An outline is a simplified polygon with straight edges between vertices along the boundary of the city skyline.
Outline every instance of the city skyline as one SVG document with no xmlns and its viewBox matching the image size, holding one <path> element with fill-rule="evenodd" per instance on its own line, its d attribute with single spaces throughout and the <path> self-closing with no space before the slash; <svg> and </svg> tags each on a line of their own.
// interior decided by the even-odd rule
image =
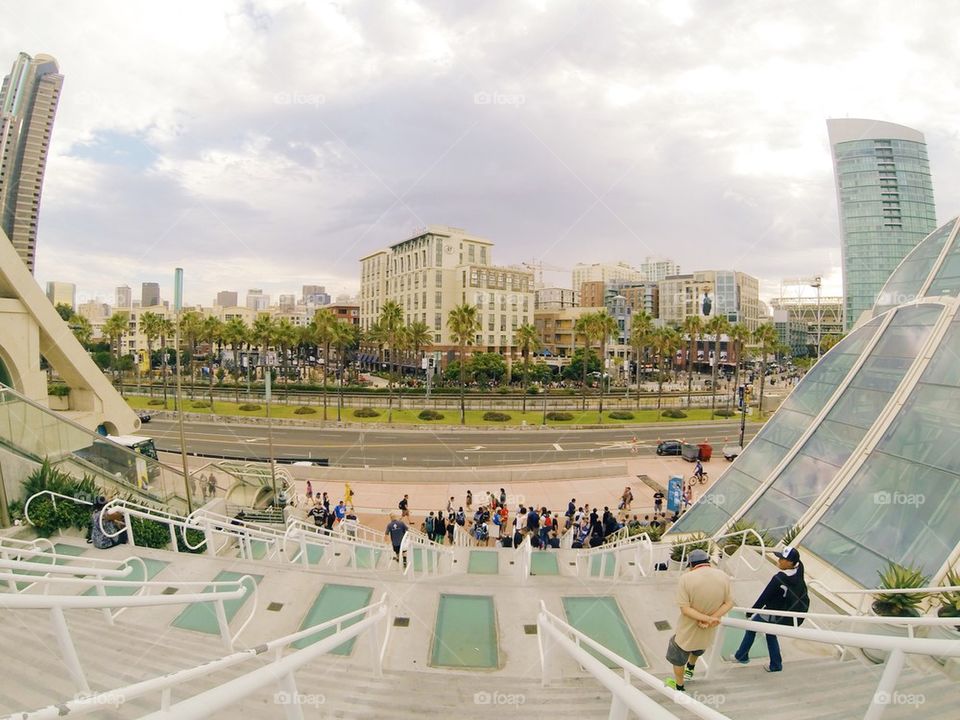
<svg viewBox="0 0 960 720">
<path fill-rule="evenodd" d="M 57 57 L 66 79 L 48 164 L 37 258 L 37 279 L 75 281 L 79 300 L 112 298 L 116 282 L 160 281 L 162 295 L 170 298 L 174 266 L 186 268 L 185 301 L 208 304 L 209 289 L 262 287 L 270 295 L 318 281 L 333 294 L 358 292 L 357 259 L 430 223 L 465 227 L 497 243 L 505 266 L 536 258 L 566 269 L 578 262 L 641 262 L 645 256 L 671 256 L 687 271 L 709 268 L 739 269 L 762 279 L 761 296 L 769 299 L 783 276 L 821 275 L 825 294 L 839 289 L 840 246 L 830 152 L 822 122 L 831 117 L 872 117 L 913 126 L 925 134 L 944 221 L 954 214 L 951 196 L 960 179 L 960 144 L 951 124 L 952 88 L 917 82 L 957 53 L 945 38 L 937 2 L 907 14 L 877 11 L 872 29 L 863 28 L 858 7 L 818 3 L 782 9 L 752 2 L 732 8 L 676 2 L 645 7 L 515 4 L 453 10 L 426 2 L 371 13 L 356 7 L 237 4 L 151 8 L 143 21 L 121 3 L 106 2 L 82 12 L 41 3 L 14 7 L 0 34 L 0 59 L 45 52 Z M 317 44 L 337 50 L 318 61 Z M 547 272 L 547 285 L 567 285 Z"/>
</svg>

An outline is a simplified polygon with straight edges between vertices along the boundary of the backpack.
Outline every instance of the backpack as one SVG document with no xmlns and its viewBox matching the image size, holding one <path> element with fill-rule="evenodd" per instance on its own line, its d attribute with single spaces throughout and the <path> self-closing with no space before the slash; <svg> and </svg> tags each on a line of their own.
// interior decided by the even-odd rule
<svg viewBox="0 0 960 720">
<path fill-rule="evenodd" d="M 435 519 L 431 516 L 426 517 L 426 529 L 428 534 L 432 535 L 434 532 L 434 527 Z"/>
<path fill-rule="evenodd" d="M 476 536 L 478 540 L 488 540 L 488 527 L 484 524 L 479 524 L 477 528 Z"/>
<path fill-rule="evenodd" d="M 499 513 L 494 513 L 493 517 L 493 521 L 495 525 L 500 526 L 501 524 L 501 517 Z"/>
</svg>

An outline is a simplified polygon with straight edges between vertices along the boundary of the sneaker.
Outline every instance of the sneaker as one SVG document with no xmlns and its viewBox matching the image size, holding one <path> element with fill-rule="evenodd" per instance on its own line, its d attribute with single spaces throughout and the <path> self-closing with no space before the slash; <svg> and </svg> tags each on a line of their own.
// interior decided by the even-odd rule
<svg viewBox="0 0 960 720">
<path fill-rule="evenodd" d="M 689 681 L 693 679 L 694 675 L 694 670 L 685 665 L 684 672 L 684 677 L 685 681 Z"/>
<path fill-rule="evenodd" d="M 743 659 L 738 658 L 736 655 L 730 655 L 728 656 L 724 656 L 723 659 L 728 662 L 732 662 L 745 665 L 750 662 L 749 658 Z"/>
<path fill-rule="evenodd" d="M 778 668 L 774 669 L 769 665 L 764 665 L 762 669 L 766 672 L 781 672 L 783 668 Z"/>
<path fill-rule="evenodd" d="M 664 685 L 667 687 L 680 692 L 685 692 L 685 688 L 678 688 L 678 687 L 674 678 L 671 678 L 664 681 Z"/>
</svg>

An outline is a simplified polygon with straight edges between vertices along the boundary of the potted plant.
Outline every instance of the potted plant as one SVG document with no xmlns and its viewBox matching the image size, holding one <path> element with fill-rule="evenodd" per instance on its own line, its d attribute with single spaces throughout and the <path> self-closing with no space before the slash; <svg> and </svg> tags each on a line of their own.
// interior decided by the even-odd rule
<svg viewBox="0 0 960 720">
<path fill-rule="evenodd" d="M 754 547 L 760 547 L 760 541 L 757 536 L 758 534 L 762 538 L 764 547 L 769 548 L 773 547 L 775 543 L 766 530 L 759 528 L 752 523 L 741 518 L 731 526 L 728 532 L 728 537 L 723 538 L 722 543 L 722 548 L 724 555 L 729 556 L 733 555 L 736 551 L 743 544 Z M 756 534 L 748 533 L 744 536 L 740 535 L 729 536 L 729 533 L 737 533 L 752 529 Z"/>
<path fill-rule="evenodd" d="M 710 542 L 708 536 L 702 532 L 698 532 L 684 539 L 678 539 L 673 541 L 670 552 L 671 569 L 682 569 L 686 562 L 686 559 L 693 550 L 700 549 L 709 552 L 710 548 L 709 546 Z"/>
<path fill-rule="evenodd" d="M 918 608 L 930 594 L 925 592 L 914 593 L 877 593 L 874 597 L 872 608 L 876 615 L 900 617 L 915 617 L 920 615 Z M 891 562 L 885 570 L 879 573 L 881 589 L 905 589 L 926 587 L 930 579 L 923 574 L 921 570 L 911 567 L 906 567 Z"/>
<path fill-rule="evenodd" d="M 69 401 L 70 387 L 63 383 L 50 383 L 48 386 L 48 407 L 52 410 L 64 411 L 69 409 Z"/>
<path fill-rule="evenodd" d="M 953 617 L 960 618 L 960 591 L 942 591 L 938 596 L 938 600 L 940 604 L 938 611 L 938 617 Z M 945 582 L 945 586 L 960 586 L 960 572 L 952 570 L 946 574 Z M 955 629 L 960 631 L 960 624 L 958 624 Z"/>
<path fill-rule="evenodd" d="M 920 617 L 919 608 L 930 593 L 918 591 L 914 593 L 887 593 L 879 592 L 875 594 L 872 609 L 875 615 L 891 617 Z M 899 589 L 922 588 L 928 585 L 929 579 L 919 568 L 907 567 L 891 562 L 884 571 L 879 573 L 881 589 Z M 891 625 L 870 625 L 872 631 L 895 636 L 907 636 L 907 630 L 904 626 Z M 875 663 L 882 663 L 886 661 L 889 652 L 864 648 L 863 652 L 864 656 Z"/>
</svg>

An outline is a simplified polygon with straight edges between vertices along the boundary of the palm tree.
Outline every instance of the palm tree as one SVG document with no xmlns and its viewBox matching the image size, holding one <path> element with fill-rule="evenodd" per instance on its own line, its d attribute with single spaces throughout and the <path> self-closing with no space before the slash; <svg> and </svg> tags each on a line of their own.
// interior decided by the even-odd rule
<svg viewBox="0 0 960 720">
<path fill-rule="evenodd" d="M 267 356 L 268 348 L 274 344 L 276 335 L 276 324 L 272 316 L 267 313 L 261 313 L 256 317 L 250 332 L 250 338 L 258 349 L 259 360 L 259 364 L 264 367 L 264 373 L 270 372 L 271 369 L 267 362 Z"/>
<path fill-rule="evenodd" d="M 515 341 L 520 348 L 523 359 L 523 389 L 522 412 L 524 415 L 526 411 L 526 405 L 527 389 L 529 374 L 529 359 L 530 353 L 540 349 L 542 345 L 539 335 L 535 326 L 531 324 L 527 323 L 518 327 L 514 334 Z"/>
<path fill-rule="evenodd" d="M 712 375 L 712 384 L 711 389 L 712 393 L 711 412 L 711 418 L 715 410 L 715 406 L 717 385 L 717 377 L 720 361 L 720 351 L 721 337 L 730 330 L 730 324 L 726 317 L 721 315 L 714 315 L 705 325 L 704 332 L 714 337 L 714 351 Z"/>
<path fill-rule="evenodd" d="M 276 324 L 276 336 L 275 336 L 279 358 L 281 373 L 285 384 L 289 383 L 289 377 L 290 373 L 289 362 L 293 355 L 293 351 L 299 340 L 300 334 L 298 328 L 287 318 L 283 318 Z"/>
<path fill-rule="evenodd" d="M 606 372 L 605 368 L 606 362 L 605 351 L 608 338 L 620 329 L 616 319 L 607 313 L 605 309 L 594 314 L 590 327 L 592 338 L 598 342 L 600 350 L 600 366 L 601 370 L 600 383 L 600 393 L 598 409 L 598 423 L 602 423 L 603 404 Z"/>
<path fill-rule="evenodd" d="M 779 344 L 779 337 L 773 324 L 768 322 L 761 325 L 753 332 L 753 340 L 757 344 L 762 360 L 758 409 L 759 418 L 762 419 L 763 413 L 762 402 L 763 404 L 764 386 L 768 355 L 774 352 Z"/>
<path fill-rule="evenodd" d="M 323 361 L 323 419 L 327 421 L 327 395 L 328 371 L 331 359 L 330 349 L 334 339 L 335 326 L 339 321 L 330 309 L 320 309 L 316 311 L 310 326 L 310 336 L 313 343 L 324 350 Z"/>
<path fill-rule="evenodd" d="M 247 342 L 249 334 L 249 329 L 242 317 L 235 316 L 226 323 L 223 329 L 223 340 L 231 346 L 233 357 L 233 361 L 237 393 L 237 400 L 239 403 L 239 375 L 240 371 L 239 352 L 241 346 Z"/>
<path fill-rule="evenodd" d="M 592 345 L 591 340 L 591 332 L 594 313 L 586 313 L 578 318 L 574 325 L 574 339 L 578 334 L 584 339 L 584 351 L 582 355 L 582 382 L 581 386 L 582 400 L 582 411 L 586 410 L 587 367 Z"/>
<path fill-rule="evenodd" d="M 736 356 L 734 386 L 732 398 L 735 398 L 739 388 L 740 369 L 745 343 L 751 338 L 752 334 L 746 326 L 741 322 L 734 324 L 729 333 L 729 338 L 733 342 Z"/>
<path fill-rule="evenodd" d="M 679 333 L 672 328 L 664 327 L 654 330 L 651 336 L 652 346 L 654 353 L 657 358 L 658 396 L 657 408 L 660 409 L 662 402 L 662 395 L 663 379 L 665 371 L 664 364 L 669 370 L 669 362 L 677 351 L 682 345 L 682 339 Z"/>
<path fill-rule="evenodd" d="M 210 361 L 208 384 L 208 391 L 211 413 L 215 412 L 215 406 L 213 392 L 213 387 L 214 373 L 213 368 L 215 356 L 214 348 L 222 345 L 224 332 L 224 323 L 218 318 L 213 316 L 209 316 L 203 319 L 201 339 L 209 345 L 208 357 Z"/>
<path fill-rule="evenodd" d="M 68 322 L 68 326 L 71 331 L 79 342 L 86 348 L 91 342 L 93 331 L 92 325 L 89 320 L 85 317 L 77 314 L 73 314 Z"/>
<path fill-rule="evenodd" d="M 642 350 L 646 347 L 653 329 L 653 321 L 651 316 L 645 311 L 641 310 L 631 317 L 630 343 L 633 349 L 636 366 L 636 375 L 637 393 L 636 398 L 638 410 L 640 406 Z"/>
<path fill-rule="evenodd" d="M 140 320 L 141 330 L 144 334 L 147 346 L 148 358 L 148 378 L 152 378 L 153 370 L 152 363 L 153 343 L 158 339 L 161 334 L 161 329 L 164 318 L 160 315 L 151 311 L 147 311 L 142 313 Z M 152 394 L 152 384 L 151 386 L 151 396 Z"/>
<path fill-rule="evenodd" d="M 104 324 L 102 332 L 108 338 L 114 357 L 114 372 L 115 376 L 114 381 L 116 385 L 119 368 L 120 358 L 120 345 L 122 337 L 129 332 L 129 313 L 122 311 L 112 314 Z M 123 388 L 121 383 L 120 387 L 121 395 L 123 394 Z"/>
<path fill-rule="evenodd" d="M 167 405 L 168 391 L 168 339 L 175 334 L 175 329 L 173 320 L 169 318 L 163 318 L 160 327 L 160 337 L 161 355 L 164 408 L 166 409 Z"/>
<path fill-rule="evenodd" d="M 192 400 L 195 396 L 194 390 L 195 380 L 195 362 L 196 348 L 199 338 L 204 334 L 203 326 L 204 320 L 198 311 L 192 310 L 182 314 L 180 318 L 180 328 L 181 338 L 186 341 L 187 346 L 189 353 L 188 364 L 191 383 L 190 390 L 190 396 Z"/>
<path fill-rule="evenodd" d="M 392 421 L 393 399 L 393 385 L 396 368 L 397 354 L 402 349 L 398 346 L 402 345 L 403 311 L 400 305 L 392 300 L 387 300 L 381 308 L 379 319 L 379 325 L 390 353 L 390 367 L 388 373 L 388 423 Z"/>
<path fill-rule="evenodd" d="M 457 306 L 450 311 L 447 322 L 452 338 L 458 347 L 458 352 L 460 383 L 460 412 L 461 424 L 465 425 L 465 363 L 466 347 L 473 344 L 481 329 L 476 306 L 464 303 Z"/>
<path fill-rule="evenodd" d="M 421 321 L 413 321 L 407 328 L 407 338 L 410 348 L 413 350 L 415 363 L 418 367 L 422 360 L 421 353 L 423 349 L 431 347 L 433 343 L 433 333 L 427 324 Z"/>
<path fill-rule="evenodd" d="M 689 337 L 689 348 L 686 360 L 685 366 L 688 376 L 687 408 L 691 408 L 693 367 L 692 364 L 696 358 L 697 346 L 704 327 L 702 318 L 698 315 L 690 315 L 685 318 L 682 325 L 682 331 Z"/>
<path fill-rule="evenodd" d="M 339 373 L 338 401 L 337 410 L 337 422 L 341 421 L 341 415 L 343 404 L 343 387 L 347 353 L 358 346 L 361 333 L 359 327 L 350 322 L 342 322 L 338 321 L 333 328 L 333 344 L 337 351 L 337 358 Z"/>
</svg>

